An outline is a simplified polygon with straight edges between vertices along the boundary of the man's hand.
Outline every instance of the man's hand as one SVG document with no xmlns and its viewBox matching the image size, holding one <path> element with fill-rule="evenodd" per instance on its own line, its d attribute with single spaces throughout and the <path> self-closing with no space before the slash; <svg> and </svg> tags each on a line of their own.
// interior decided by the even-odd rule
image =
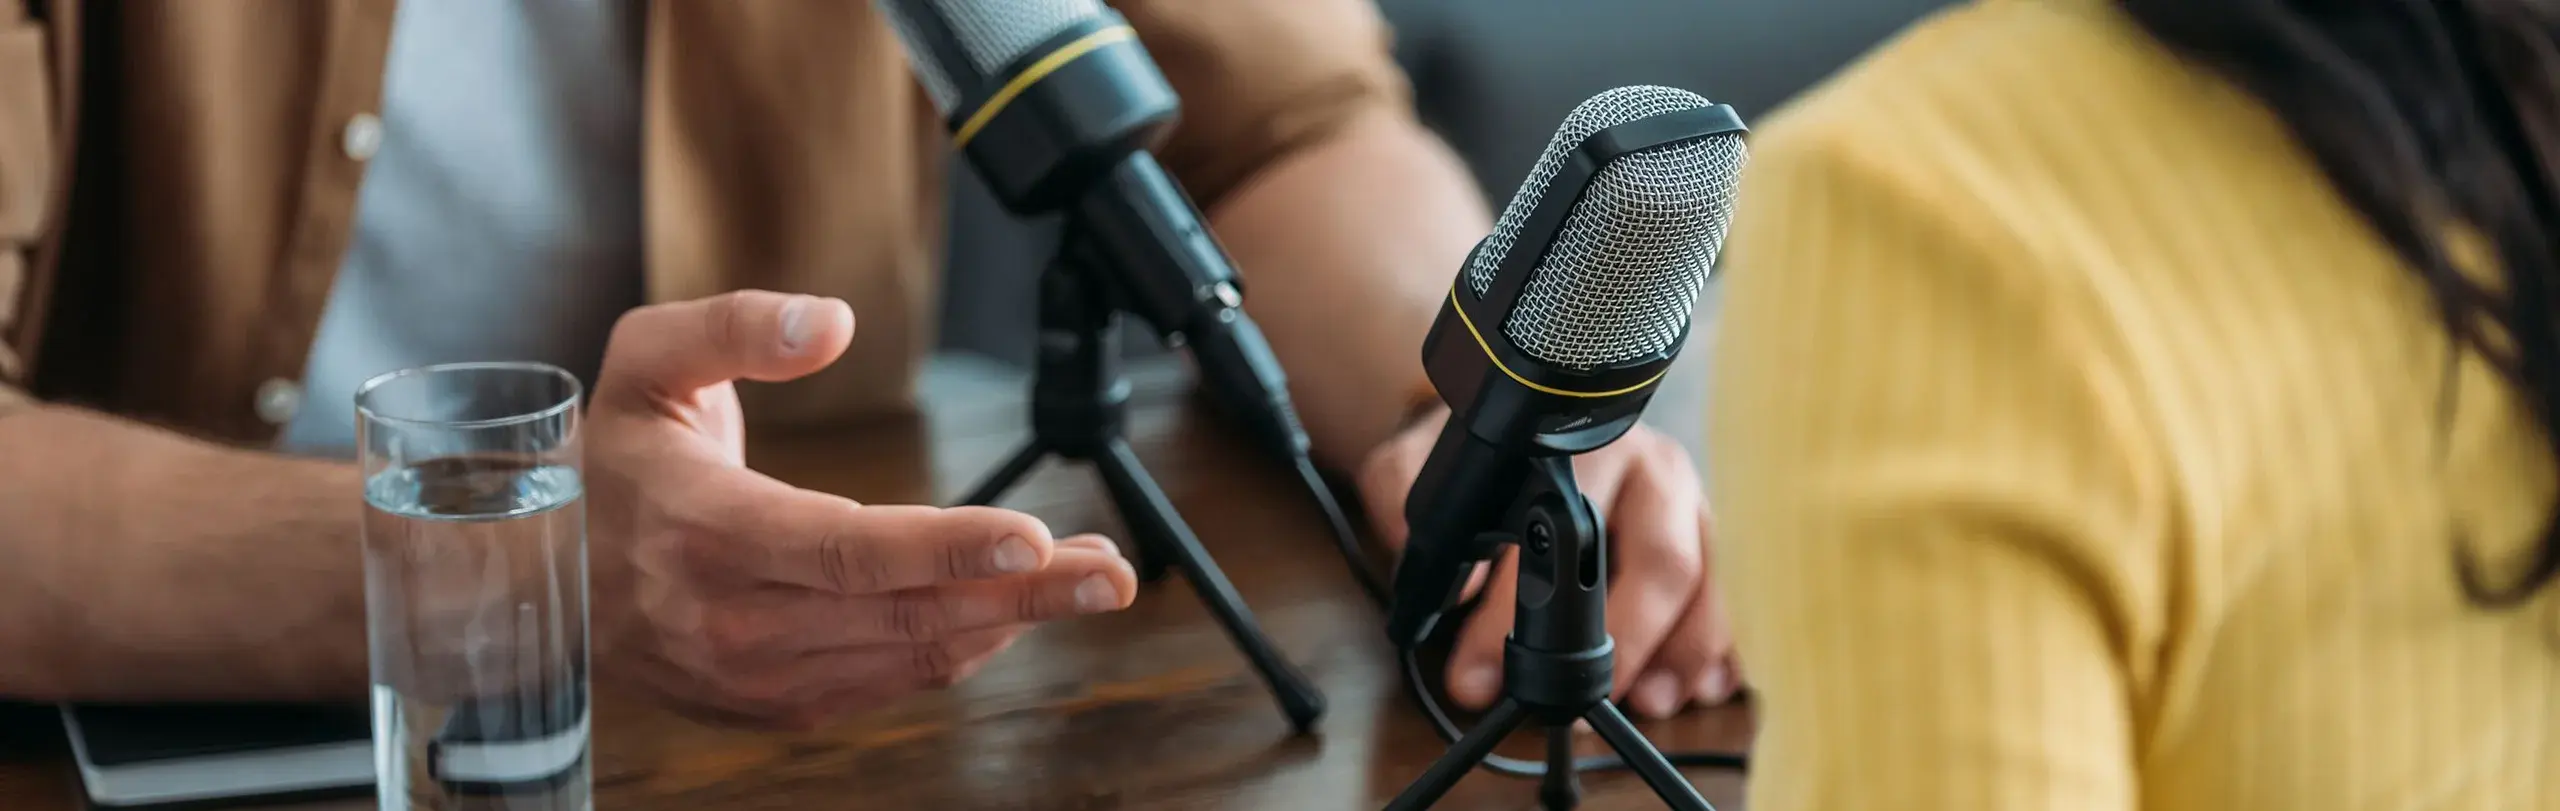
<svg viewBox="0 0 2560 811">
<path fill-rule="evenodd" d="M 1658 718 L 1674 714 L 1692 703 L 1715 704 L 1728 700 L 1740 686 L 1738 663 L 1732 658 L 1731 635 L 1721 602 L 1709 581 L 1711 535 L 1701 482 L 1685 450 L 1669 437 L 1640 425 L 1618 441 L 1575 459 L 1575 474 L 1583 492 L 1604 515 L 1612 544 L 1608 628 L 1616 644 L 1614 696 L 1644 716 Z M 1485 566 L 1478 566 L 1465 591 L 1469 596 L 1490 587 L 1482 608 L 1467 621 L 1449 661 L 1446 692 L 1463 706 L 1481 709 L 1500 697 L 1503 643 L 1513 627 L 1517 550 L 1506 548 L 1488 582 Z M 1399 552 L 1405 542 L 1404 501 L 1449 414 L 1442 408 L 1371 451 L 1358 471 L 1358 486 L 1384 540 Z"/>
<path fill-rule="evenodd" d="M 600 673 L 635 681 L 687 711 L 740 723 L 803 727 L 962 680 L 1034 622 L 1126 608 L 1135 594 L 1135 573 L 1108 540 L 1085 536 L 1055 541 L 1040 520 L 1000 509 L 862 505 L 840 497 L 792 487 L 744 467 L 742 416 L 733 380 L 784 381 L 812 373 L 836 361 L 852 340 L 854 314 L 839 300 L 751 291 L 633 310 L 615 327 L 586 421 Z"/>
</svg>

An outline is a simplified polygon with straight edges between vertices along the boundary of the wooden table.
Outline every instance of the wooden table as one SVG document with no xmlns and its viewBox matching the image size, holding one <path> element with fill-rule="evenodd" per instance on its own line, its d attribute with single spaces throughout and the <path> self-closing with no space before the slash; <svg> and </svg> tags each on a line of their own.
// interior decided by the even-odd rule
<svg viewBox="0 0 2560 811">
<path fill-rule="evenodd" d="M 753 809 L 1356 809 L 1381 807 L 1444 749 L 1399 685 L 1379 613 L 1362 599 L 1293 477 L 1251 454 L 1193 407 L 1179 368 L 1152 364 L 1138 369 L 1129 438 L 1279 645 L 1319 686 L 1331 706 L 1314 735 L 1295 737 L 1263 687 L 1186 586 L 1171 581 L 1148 585 L 1130 610 L 1035 630 L 963 685 L 815 733 L 774 734 L 706 728 L 620 695 L 598 698 L 596 806 L 611 811 L 749 811 Z M 948 501 L 1001 461 L 1025 433 L 1021 378 L 964 361 L 938 363 L 924 382 L 928 414 L 903 423 L 822 435 L 757 437 L 750 463 L 789 482 L 870 502 Z M 1090 469 L 1051 462 L 1028 478 L 1002 504 L 1038 514 L 1060 533 L 1121 530 Z M 0 764 L 0 810 L 77 809 L 78 786 L 65 757 Z M 1665 749 L 1746 748 L 1753 727 L 1747 707 L 1729 707 L 1641 725 Z M 1453 809 L 1534 809 L 1536 782 L 1477 772 L 1463 781 L 1439 807 Z M 1661 808 L 1632 773 L 1585 775 L 1586 808 Z M 1720 810 L 1743 808 L 1739 773 L 1692 769 L 1687 774 Z M 1524 731 L 1501 750 L 1516 757 L 1538 757 L 1539 738 Z M 366 808 L 369 800 L 279 806 L 302 811 Z"/>
</svg>

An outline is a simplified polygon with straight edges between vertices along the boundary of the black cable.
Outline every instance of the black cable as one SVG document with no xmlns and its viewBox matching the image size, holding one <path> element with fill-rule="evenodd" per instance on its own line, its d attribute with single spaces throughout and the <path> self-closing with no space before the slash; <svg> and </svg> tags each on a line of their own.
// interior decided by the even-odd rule
<svg viewBox="0 0 2560 811">
<path fill-rule="evenodd" d="M 1377 606 L 1384 608 L 1391 598 L 1385 579 L 1366 563 L 1357 532 L 1310 456 L 1301 455 L 1296 460 L 1297 470 L 1328 522 L 1338 549 L 1349 566 L 1356 582 Z"/>
<path fill-rule="evenodd" d="M 1387 608 L 1392 597 L 1384 576 L 1367 562 L 1353 527 L 1311 459 L 1302 456 L 1297 462 L 1298 471 L 1331 525 L 1337 548 L 1354 579 L 1380 609 Z M 1400 651 L 1402 681 L 1409 695 L 1415 700 L 1445 743 L 1456 743 L 1464 732 L 1428 688 L 1415 647 L 1403 647 Z M 1747 770 L 1747 753 L 1704 751 L 1665 751 L 1664 756 L 1673 766 Z M 1508 776 L 1537 778 L 1546 775 L 1546 763 L 1488 754 L 1481 763 L 1487 770 Z M 1607 771 L 1629 767 L 1622 757 L 1612 754 L 1578 758 L 1573 765 L 1577 772 Z"/>
</svg>

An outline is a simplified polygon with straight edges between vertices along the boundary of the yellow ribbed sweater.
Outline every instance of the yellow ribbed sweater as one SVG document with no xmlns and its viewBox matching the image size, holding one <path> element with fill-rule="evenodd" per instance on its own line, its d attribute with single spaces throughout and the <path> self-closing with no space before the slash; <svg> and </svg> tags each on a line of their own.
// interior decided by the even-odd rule
<svg viewBox="0 0 2560 811">
<path fill-rule="evenodd" d="M 2511 572 L 2553 501 L 2555 470 L 2520 403 L 2473 353 L 2454 360 L 2425 289 L 2335 194 L 2270 113 L 2230 85 L 2176 60 L 2101 0 L 1986 0 L 1926 20 L 1759 127 L 1725 266 L 1708 441 L 1720 567 L 1762 719 L 1749 790 L 1753 811 L 2560 810 L 2560 598 L 2501 613 L 2467 603 L 2452 568 L 2458 533 Z"/>
</svg>

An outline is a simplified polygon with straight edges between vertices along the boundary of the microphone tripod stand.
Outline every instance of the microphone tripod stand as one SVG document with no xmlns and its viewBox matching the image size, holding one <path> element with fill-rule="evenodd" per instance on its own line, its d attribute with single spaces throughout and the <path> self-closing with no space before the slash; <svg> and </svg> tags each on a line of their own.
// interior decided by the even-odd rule
<svg viewBox="0 0 2560 811">
<path fill-rule="evenodd" d="M 1197 594 L 1270 689 L 1297 733 L 1309 732 L 1326 707 L 1322 695 L 1276 650 L 1231 584 L 1122 436 L 1130 385 L 1121 370 L 1120 315 L 1107 282 L 1071 229 L 1039 280 L 1038 345 L 1031 404 L 1032 437 L 962 501 L 964 505 L 989 506 L 1048 456 L 1093 463 L 1131 537 L 1133 559 L 1144 582 L 1161 581 L 1169 566 L 1179 566 Z"/>
<path fill-rule="evenodd" d="M 1606 546 L 1600 520 L 1576 486 L 1569 456 L 1538 456 L 1528 461 L 1529 476 L 1513 507 L 1478 531 L 1476 548 L 1490 550 L 1507 543 L 1520 546 L 1514 631 L 1505 646 L 1503 698 L 1386 808 L 1390 811 L 1419 811 L 1433 805 L 1514 730 L 1533 718 L 1546 729 L 1547 752 L 1539 799 L 1547 809 L 1562 811 L 1576 806 L 1581 795 L 1573 749 L 1572 722 L 1584 719 L 1669 807 L 1681 811 L 1714 811 L 1698 792 L 1610 701 L 1614 645 L 1606 630 Z M 1410 647 L 1403 652 L 1408 668 L 1416 667 Z"/>
</svg>

